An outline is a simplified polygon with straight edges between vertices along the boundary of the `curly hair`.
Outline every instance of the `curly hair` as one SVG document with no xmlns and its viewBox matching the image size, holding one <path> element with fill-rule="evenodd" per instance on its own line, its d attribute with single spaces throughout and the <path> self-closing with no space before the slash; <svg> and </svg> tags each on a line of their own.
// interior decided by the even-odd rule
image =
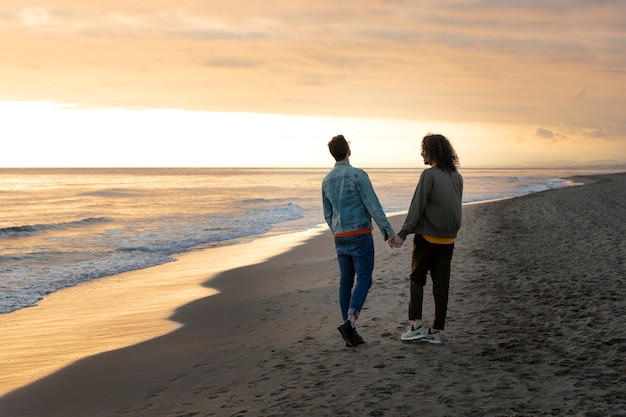
<svg viewBox="0 0 626 417">
<path fill-rule="evenodd" d="M 438 134 L 428 134 L 423 138 L 421 147 L 422 151 L 429 156 L 434 165 L 445 171 L 458 171 L 459 159 L 453 147 L 445 136 Z"/>
</svg>

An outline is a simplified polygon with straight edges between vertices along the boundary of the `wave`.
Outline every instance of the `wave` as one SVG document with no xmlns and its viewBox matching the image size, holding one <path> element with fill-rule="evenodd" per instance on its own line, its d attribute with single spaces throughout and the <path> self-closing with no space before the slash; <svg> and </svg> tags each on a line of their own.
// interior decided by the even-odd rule
<svg viewBox="0 0 626 417">
<path fill-rule="evenodd" d="M 122 189 L 113 188 L 111 189 L 107 189 L 91 191 L 78 194 L 78 196 L 111 198 L 134 197 L 141 194 L 137 191 Z"/>
<path fill-rule="evenodd" d="M 302 208 L 298 204 L 289 203 L 285 204 L 258 208 L 234 216 L 230 215 L 218 216 L 214 215 L 200 216 L 188 218 L 176 218 L 171 221 L 162 220 L 160 225 L 155 228 L 146 229 L 130 236 L 123 236 L 115 235 L 117 252 L 133 252 L 138 256 L 151 256 L 147 254 L 158 254 L 167 256 L 188 251 L 196 247 L 203 247 L 224 242 L 231 242 L 267 233 L 276 225 L 282 223 L 299 219 L 303 217 Z"/>
<path fill-rule="evenodd" d="M 245 199 L 241 200 L 241 204 L 248 205 L 259 204 L 268 203 L 271 201 L 275 201 L 262 198 L 252 198 L 250 199 Z"/>
<path fill-rule="evenodd" d="M 488 186 L 483 189 L 476 187 L 478 191 L 463 195 L 463 203 L 471 203 L 504 199 L 513 198 L 554 189 L 576 185 L 576 183 L 567 179 L 552 177 L 530 177 L 515 176 L 497 179 L 508 184 L 504 187 L 498 187 Z"/>
<path fill-rule="evenodd" d="M 292 202 L 295 200 L 298 202 L 299 198 L 291 196 L 284 198 L 274 198 L 270 199 L 262 198 L 254 198 L 244 199 L 240 200 L 238 204 L 243 207 L 261 207 L 269 209 L 273 209 L 280 208 L 284 206 L 297 205 L 297 204 Z"/>
<path fill-rule="evenodd" d="M 111 219 L 104 217 L 98 217 L 96 218 L 86 218 L 81 220 L 69 222 L 54 223 L 30 225 L 16 226 L 12 227 L 0 228 L 0 238 L 25 237 L 52 230 L 60 230 L 86 226 L 98 223 L 104 223 L 112 221 Z"/>
<path fill-rule="evenodd" d="M 28 241 L 29 250 L 25 253 L 8 253 L 1 255 L 0 284 L 4 279 L 12 283 L 6 299 L 0 299 L 0 314 L 38 303 L 43 295 L 96 278 L 113 275 L 132 270 L 142 269 L 174 261 L 174 255 L 215 246 L 235 244 L 265 234 L 278 224 L 303 218 L 302 208 L 293 202 L 248 210 L 244 214 L 228 215 L 202 214 L 191 217 L 174 217 L 161 218 L 153 223 L 129 223 L 125 229 L 121 224 L 119 228 L 94 232 L 90 230 L 67 236 L 60 236 L 53 249 L 48 246 L 34 250 Z M 112 221 L 107 218 L 101 217 L 65 223 L 33 225 L 0 229 L 0 236 L 25 236 L 47 230 L 81 226 Z"/>
</svg>

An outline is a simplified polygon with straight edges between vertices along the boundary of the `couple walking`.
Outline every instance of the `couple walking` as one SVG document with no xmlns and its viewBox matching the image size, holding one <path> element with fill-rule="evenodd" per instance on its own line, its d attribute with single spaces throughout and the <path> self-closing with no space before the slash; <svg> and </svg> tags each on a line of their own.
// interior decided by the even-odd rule
<svg viewBox="0 0 626 417">
<path fill-rule="evenodd" d="M 403 245 L 407 235 L 414 234 L 410 280 L 410 295 L 408 314 L 411 325 L 400 337 L 404 340 L 425 340 L 435 344 L 441 344 L 441 334 L 445 327 L 450 275 L 450 265 L 454 248 L 454 240 L 461 225 L 462 212 L 461 207 L 463 180 L 458 171 L 458 158 L 449 141 L 443 135 L 426 135 L 421 142 L 421 153 L 425 164 L 432 166 L 421 173 L 403 228 L 396 234 L 389 223 L 366 172 L 350 165 L 349 159 L 351 152 L 349 143 L 341 134 L 332 138 L 328 145 L 331 154 L 336 160 L 335 166 L 325 177 L 322 184 L 322 193 L 324 216 L 333 234 L 340 272 L 339 289 L 339 302 L 344 322 L 338 328 L 347 346 L 354 347 L 365 342 L 357 331 L 356 323 L 371 287 L 374 264 L 374 247 L 372 233 L 372 218 L 391 248 L 397 248 Z M 435 316 L 432 326 L 426 330 L 422 324 L 423 289 L 426 283 L 428 271 L 431 275 L 435 308 Z"/>
</svg>

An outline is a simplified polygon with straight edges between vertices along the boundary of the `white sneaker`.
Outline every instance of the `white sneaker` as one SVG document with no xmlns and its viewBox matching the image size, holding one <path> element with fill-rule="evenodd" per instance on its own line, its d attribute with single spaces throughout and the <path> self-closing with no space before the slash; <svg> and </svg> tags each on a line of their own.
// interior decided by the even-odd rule
<svg viewBox="0 0 626 417">
<path fill-rule="evenodd" d="M 401 335 L 401 339 L 404 340 L 419 340 L 424 338 L 427 336 L 423 326 L 418 327 L 417 329 L 413 329 L 411 324 L 411 326 L 407 329 L 407 331 Z"/>
<path fill-rule="evenodd" d="M 442 344 L 440 331 L 436 330 L 434 332 L 432 328 L 429 328 L 428 332 L 424 336 L 426 341 L 433 344 Z"/>
</svg>

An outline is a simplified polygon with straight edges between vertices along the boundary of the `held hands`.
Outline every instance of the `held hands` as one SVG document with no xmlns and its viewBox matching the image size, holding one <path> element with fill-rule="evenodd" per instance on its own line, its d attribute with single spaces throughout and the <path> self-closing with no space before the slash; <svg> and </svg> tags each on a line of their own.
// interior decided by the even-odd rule
<svg viewBox="0 0 626 417">
<path fill-rule="evenodd" d="M 391 248 L 398 248 L 402 246 L 405 240 L 396 235 L 394 235 L 389 238 L 388 243 Z"/>
</svg>

